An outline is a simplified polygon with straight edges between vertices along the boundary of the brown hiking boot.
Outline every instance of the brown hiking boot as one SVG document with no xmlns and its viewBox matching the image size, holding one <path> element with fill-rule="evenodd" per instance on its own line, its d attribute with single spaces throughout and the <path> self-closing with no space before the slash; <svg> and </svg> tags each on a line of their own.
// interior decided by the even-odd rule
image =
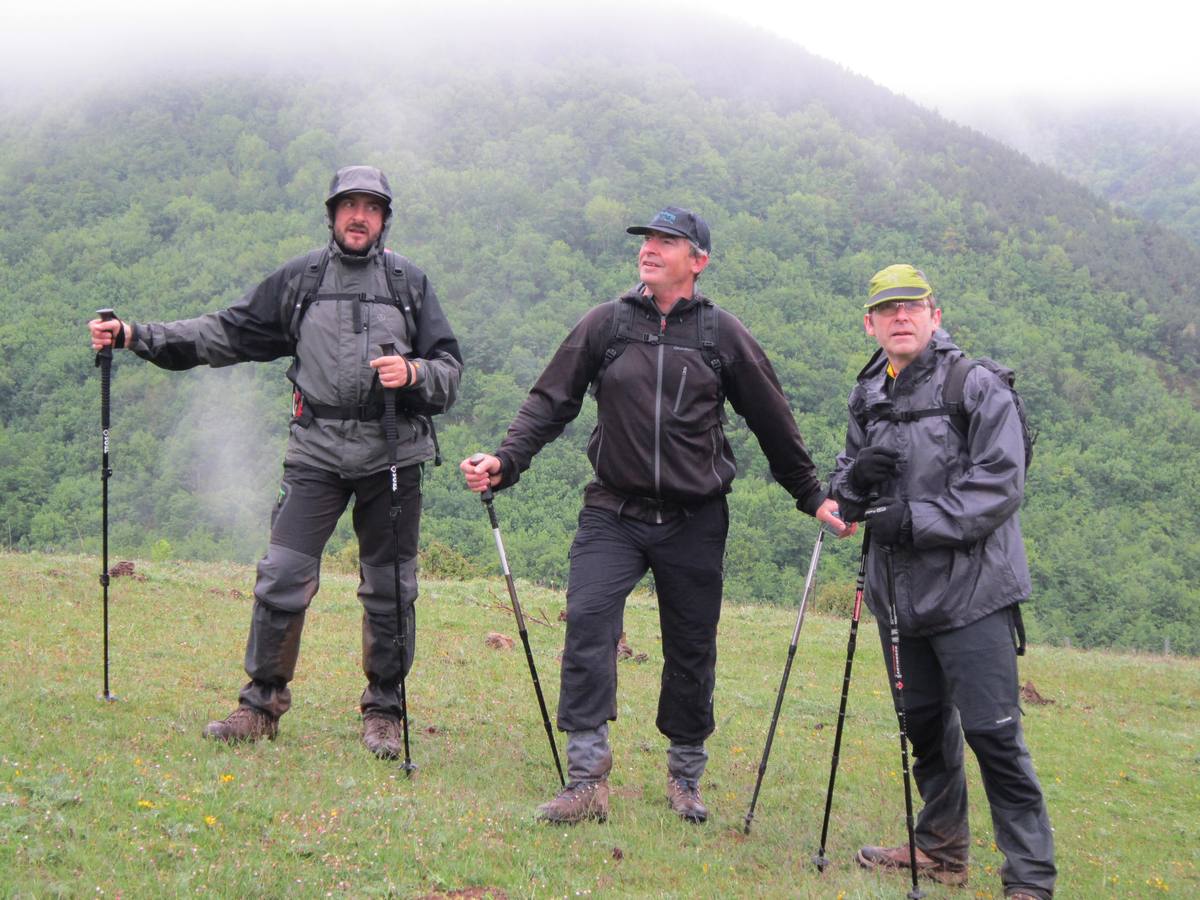
<svg viewBox="0 0 1200 900">
<path fill-rule="evenodd" d="M 907 872 L 910 868 L 910 860 L 909 849 L 907 845 L 898 847 L 879 847 L 869 846 L 861 848 L 856 855 L 856 861 L 862 868 L 888 871 Z M 968 869 L 965 863 L 946 862 L 934 860 L 917 847 L 916 852 L 916 868 L 918 875 L 946 885 L 963 886 L 967 884 L 968 876 Z"/>
<path fill-rule="evenodd" d="M 363 714 L 362 742 L 376 756 L 381 759 L 392 760 L 400 758 L 403 746 L 400 718 L 385 713 L 371 711 Z"/>
<path fill-rule="evenodd" d="M 591 782 L 570 782 L 553 800 L 538 807 L 534 817 L 540 821 L 556 824 L 575 824 L 591 819 L 601 822 L 606 821 L 608 810 L 609 786 L 606 780 Z"/>
<path fill-rule="evenodd" d="M 698 781 L 668 775 L 667 784 L 667 799 L 672 811 L 685 820 L 696 824 L 705 822 L 708 816 L 708 810 L 701 799 Z"/>
<path fill-rule="evenodd" d="M 249 705 L 240 705 L 223 720 L 209 722 L 202 731 L 203 737 L 228 743 L 250 742 L 257 741 L 264 737 L 274 741 L 278 733 L 278 719 L 263 711 Z"/>
</svg>

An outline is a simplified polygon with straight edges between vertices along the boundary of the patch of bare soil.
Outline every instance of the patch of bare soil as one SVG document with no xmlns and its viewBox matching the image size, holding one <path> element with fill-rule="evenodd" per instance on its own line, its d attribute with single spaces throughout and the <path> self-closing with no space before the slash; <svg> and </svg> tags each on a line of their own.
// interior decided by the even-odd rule
<svg viewBox="0 0 1200 900">
<path fill-rule="evenodd" d="M 1040 705 L 1055 704 L 1054 700 L 1045 697 L 1038 692 L 1032 681 L 1028 681 L 1022 687 L 1020 691 L 1021 700 L 1026 703 L 1033 705 Z"/>
<path fill-rule="evenodd" d="M 123 577 L 129 577 L 137 581 L 145 581 L 146 577 L 144 574 L 135 572 L 135 564 L 131 561 L 120 561 L 110 567 L 108 573 L 112 578 Z"/>
<path fill-rule="evenodd" d="M 487 636 L 485 644 L 492 649 L 509 650 L 513 648 L 515 643 L 513 639 L 499 632 L 490 632 Z"/>
</svg>

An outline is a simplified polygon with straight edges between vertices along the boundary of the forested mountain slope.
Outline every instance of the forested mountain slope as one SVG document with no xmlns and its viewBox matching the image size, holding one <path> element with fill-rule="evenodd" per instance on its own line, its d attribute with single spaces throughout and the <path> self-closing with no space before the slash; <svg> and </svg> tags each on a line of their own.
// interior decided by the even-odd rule
<svg viewBox="0 0 1200 900">
<path fill-rule="evenodd" d="M 399 210 L 388 241 L 428 271 L 458 333 L 468 364 L 460 403 L 439 425 L 447 466 L 428 472 L 423 535 L 427 546 L 492 568 L 494 551 L 478 499 L 465 493 L 454 464 L 470 451 L 493 448 L 549 354 L 584 310 L 633 283 L 635 242 L 623 229 L 670 202 L 697 208 L 713 224 L 714 254 L 703 288 L 747 323 L 771 354 L 819 465 L 827 472 L 843 440 L 847 392 L 873 346 L 860 327 L 862 297 L 870 274 L 896 260 L 919 264 L 935 284 L 949 331 L 967 351 L 1013 365 L 1039 434 L 1023 518 L 1036 586 L 1028 618 L 1035 639 L 1200 652 L 1197 449 L 1200 252 L 1183 238 L 1115 211 L 1064 177 L 789 45 L 737 30 L 700 28 L 683 65 L 663 61 L 629 38 L 610 54 L 545 37 L 451 54 L 436 43 L 347 74 L 331 60 L 247 76 L 208 76 L 94 88 L 70 101 L 6 111 L 0 131 L 0 543 L 13 547 L 96 549 L 99 535 L 98 382 L 83 329 L 94 308 L 109 305 L 133 320 L 175 318 L 221 307 L 288 258 L 326 239 L 321 201 L 331 170 L 350 161 L 379 164 L 391 176 Z M 204 373 L 165 373 L 119 353 L 113 389 L 113 545 L 116 553 L 249 560 L 262 553 L 288 419 L 287 361 Z M 770 480 L 752 434 L 735 423 L 731 433 L 743 474 L 735 484 L 727 589 L 739 599 L 794 603 L 815 530 Z M 559 584 L 587 467 L 581 448 L 595 417 L 589 400 L 579 420 L 498 503 L 512 564 L 524 575 Z M 822 581 L 851 580 L 857 548 L 844 541 L 823 562 Z"/>
<path fill-rule="evenodd" d="M 1200 243 L 1200 115 L 1193 104 L 1183 109 L 1166 104 L 1134 105 L 1126 103 L 1097 104 L 1067 109 L 1044 105 L 1015 103 L 1007 108 L 975 110 L 966 121 L 1077 181 L 1103 197 L 1152 222 L 1172 228 L 1195 243 Z"/>
</svg>

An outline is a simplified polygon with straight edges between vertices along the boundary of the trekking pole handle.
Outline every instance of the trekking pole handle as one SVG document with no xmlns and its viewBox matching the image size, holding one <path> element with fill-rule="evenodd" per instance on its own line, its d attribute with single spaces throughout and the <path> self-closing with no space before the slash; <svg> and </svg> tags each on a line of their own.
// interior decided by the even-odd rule
<svg viewBox="0 0 1200 900">
<path fill-rule="evenodd" d="M 98 351 L 96 357 L 95 366 L 101 366 L 101 360 L 111 360 L 113 356 L 112 351 L 112 347 L 117 345 L 116 335 L 113 335 L 112 344 Z M 100 320 L 104 322 L 112 321 L 117 318 L 115 312 L 112 308 L 101 308 L 95 312 Z"/>
<path fill-rule="evenodd" d="M 498 527 L 495 516 L 490 504 L 494 497 L 494 493 L 489 484 L 481 494 L 481 501 L 488 505 L 490 516 L 492 520 L 493 527 Z M 476 453 L 467 460 L 473 464 L 477 464 L 483 460 L 486 454 L 482 453 Z"/>
<path fill-rule="evenodd" d="M 399 438 L 398 426 L 396 416 L 395 390 L 385 389 L 385 406 L 384 425 L 385 437 L 391 447 L 393 463 L 392 470 L 394 482 L 396 469 L 394 462 L 396 458 L 395 448 Z M 396 354 L 395 344 L 391 342 L 386 342 L 379 345 L 381 356 L 392 356 Z"/>
</svg>

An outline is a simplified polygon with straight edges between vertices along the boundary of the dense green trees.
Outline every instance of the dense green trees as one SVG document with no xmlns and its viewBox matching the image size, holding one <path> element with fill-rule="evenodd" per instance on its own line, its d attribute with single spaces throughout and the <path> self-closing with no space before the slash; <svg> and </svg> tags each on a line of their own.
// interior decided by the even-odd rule
<svg viewBox="0 0 1200 900">
<path fill-rule="evenodd" d="M 174 319 L 223 306 L 285 259 L 325 239 L 320 200 L 331 169 L 352 160 L 380 164 L 397 187 L 398 211 L 388 242 L 427 269 L 458 332 L 469 366 L 459 406 L 440 423 L 446 466 L 426 478 L 424 538 L 437 559 L 492 569 L 494 552 L 478 500 L 464 491 L 454 466 L 465 454 L 494 446 L 545 361 L 580 314 L 632 282 L 634 243 L 622 229 L 668 202 L 698 207 L 713 225 L 715 254 L 701 286 L 749 325 L 767 347 L 821 468 L 830 468 L 844 436 L 845 398 L 871 347 L 860 326 L 861 299 L 869 274 L 892 261 L 914 261 L 929 273 L 945 309 L 945 325 L 970 353 L 991 355 L 1015 367 L 1039 437 L 1024 517 L 1036 588 L 1030 628 L 1039 639 L 1200 652 L 1200 591 L 1190 577 L 1197 569 L 1200 339 L 1195 302 L 1200 253 L 1194 245 L 1120 214 L 1046 169 L 797 51 L 705 37 L 744 62 L 736 79 L 657 65 L 651 79 L 602 62 L 476 68 L 474 75 L 419 54 L 369 73 L 353 87 L 317 76 L 170 83 L 3 118 L 0 130 L 0 538 L 6 546 L 95 550 L 99 539 L 97 387 L 82 324 L 103 304 L 134 320 Z M 287 427 L 286 362 L 214 372 L 167 374 L 119 353 L 114 377 L 113 542 L 119 553 L 250 560 L 261 553 Z M 735 420 L 730 433 L 744 474 L 735 484 L 728 589 L 738 599 L 794 603 L 816 529 L 771 481 L 752 435 Z M 499 505 L 510 555 L 521 575 L 561 586 L 581 490 L 590 474 L 582 449 L 595 415 L 589 400 L 578 420 Z M 829 548 L 821 579 L 851 582 L 857 547 L 853 540 Z M 331 549 L 351 538 L 344 522 Z"/>
<path fill-rule="evenodd" d="M 1193 105 L 1110 103 L 1097 103 L 1069 109 L 1030 105 L 1017 115 L 1010 110 L 994 117 L 984 108 L 971 114 L 981 128 L 1027 153 L 1031 158 L 1050 165 L 1109 200 L 1180 233 L 1195 242 L 1200 241 L 1200 119 Z"/>
</svg>

